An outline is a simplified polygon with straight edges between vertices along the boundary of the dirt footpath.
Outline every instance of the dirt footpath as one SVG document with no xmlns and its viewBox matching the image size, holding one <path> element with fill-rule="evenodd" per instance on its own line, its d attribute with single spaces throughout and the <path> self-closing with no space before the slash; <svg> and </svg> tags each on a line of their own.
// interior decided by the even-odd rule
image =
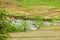
<svg viewBox="0 0 60 40">
<path fill-rule="evenodd" d="M 15 33 L 10 33 L 11 39 L 12 40 L 60 40 L 60 31 L 33 31 L 29 32 L 25 32 Z"/>
</svg>

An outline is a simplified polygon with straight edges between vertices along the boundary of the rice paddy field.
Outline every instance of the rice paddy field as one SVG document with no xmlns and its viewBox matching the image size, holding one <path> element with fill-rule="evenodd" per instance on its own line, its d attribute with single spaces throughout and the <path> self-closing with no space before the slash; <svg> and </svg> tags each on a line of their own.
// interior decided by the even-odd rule
<svg viewBox="0 0 60 40">
<path fill-rule="evenodd" d="M 0 0 L 0 32 L 1 36 L 0 34 L 0 40 L 60 40 L 60 0 Z M 4 34 L 7 34 L 7 36 L 4 36 Z"/>
</svg>

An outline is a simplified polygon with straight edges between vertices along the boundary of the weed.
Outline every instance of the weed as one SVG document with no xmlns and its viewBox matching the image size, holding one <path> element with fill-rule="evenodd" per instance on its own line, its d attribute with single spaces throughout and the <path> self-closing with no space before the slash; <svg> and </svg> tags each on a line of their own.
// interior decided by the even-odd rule
<svg viewBox="0 0 60 40">
<path fill-rule="evenodd" d="M 41 28 L 39 27 L 42 26 L 43 20 L 44 18 L 41 16 L 37 14 L 32 18 L 35 20 L 35 26 L 36 24 L 37 28 Z"/>
<path fill-rule="evenodd" d="M 54 17 L 50 18 L 51 22 L 51 25 L 53 25 L 56 20 L 60 20 L 60 16 L 58 17 Z"/>
<path fill-rule="evenodd" d="M 5 17 L 6 16 L 5 13 L 6 13 L 4 9 L 0 9 L 0 35 L 2 35 L 1 38 L 0 36 L 0 40 L 6 40 L 6 38 L 5 37 L 7 36 L 2 36 L 4 35 L 3 34 L 7 35 L 8 38 L 8 31 L 7 33 L 6 28 L 8 27 L 8 23 L 4 20 L 6 20 Z"/>
</svg>

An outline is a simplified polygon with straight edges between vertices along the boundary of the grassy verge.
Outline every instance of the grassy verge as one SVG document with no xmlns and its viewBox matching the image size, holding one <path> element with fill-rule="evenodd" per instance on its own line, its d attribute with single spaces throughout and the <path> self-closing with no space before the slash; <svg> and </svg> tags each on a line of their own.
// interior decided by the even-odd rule
<svg viewBox="0 0 60 40">
<path fill-rule="evenodd" d="M 8 38 L 8 32 L 6 30 L 7 27 L 9 27 L 9 24 L 5 21 L 6 19 L 5 20 L 6 14 L 5 15 L 6 11 L 4 9 L 0 9 L 0 40 L 6 40 L 6 38 L 4 38 L 7 36 Z M 4 34 L 7 35 L 5 36 L 4 37 Z"/>
<path fill-rule="evenodd" d="M 36 5 L 44 5 L 45 4 L 51 6 L 60 7 L 60 0 L 15 0 L 15 4 L 19 6 L 25 6 Z"/>
</svg>

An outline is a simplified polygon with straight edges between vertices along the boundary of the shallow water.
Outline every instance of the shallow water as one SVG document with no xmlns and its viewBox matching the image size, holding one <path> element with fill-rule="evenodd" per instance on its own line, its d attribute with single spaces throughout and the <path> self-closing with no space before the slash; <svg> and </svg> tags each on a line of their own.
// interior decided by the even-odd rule
<svg viewBox="0 0 60 40">
<path fill-rule="evenodd" d="M 12 23 L 14 25 L 22 26 L 24 22 L 26 26 L 27 25 L 31 30 L 37 30 L 36 24 L 37 25 L 41 25 L 37 23 L 40 23 L 37 21 L 25 20 L 13 20 Z M 56 21 L 52 23 L 53 22 L 47 21 L 43 21 L 41 26 L 47 26 L 47 27 L 52 25 L 53 26 L 60 26 L 60 21 Z"/>
</svg>

